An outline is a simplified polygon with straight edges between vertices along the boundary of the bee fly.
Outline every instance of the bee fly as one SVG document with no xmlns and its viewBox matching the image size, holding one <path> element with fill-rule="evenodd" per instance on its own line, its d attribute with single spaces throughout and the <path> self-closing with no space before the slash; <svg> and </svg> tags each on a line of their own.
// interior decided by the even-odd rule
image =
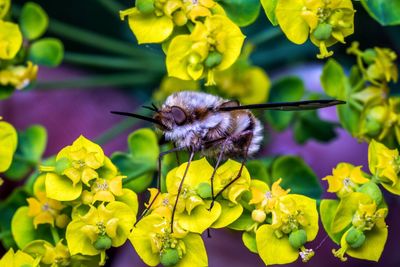
<svg viewBox="0 0 400 267">
<path fill-rule="evenodd" d="M 144 107 L 154 112 L 154 117 L 147 117 L 137 114 L 115 111 L 111 111 L 111 113 L 125 116 L 129 116 L 148 121 L 153 123 L 162 131 L 164 139 L 173 143 L 175 148 L 160 153 L 158 160 L 158 193 L 142 215 L 142 218 L 151 207 L 160 192 L 161 184 L 161 160 L 164 155 L 184 150 L 189 151 L 189 159 L 183 176 L 178 189 L 178 193 L 173 208 L 171 222 L 171 232 L 173 232 L 173 223 L 179 196 L 181 192 L 185 177 L 195 153 L 199 152 L 205 156 L 217 159 L 213 172 L 210 178 L 212 198 L 211 210 L 217 197 L 240 177 L 245 163 L 248 157 L 256 153 L 259 149 L 263 136 L 262 132 L 263 128 L 260 122 L 250 110 L 255 109 L 289 111 L 318 109 L 346 103 L 339 100 L 315 100 L 292 102 L 242 105 L 237 101 L 227 100 L 217 96 L 201 92 L 184 91 L 171 94 L 160 108 L 153 105 Z M 241 166 L 237 175 L 218 192 L 214 192 L 214 177 L 217 169 L 224 158 L 237 157 L 241 158 Z"/>
</svg>

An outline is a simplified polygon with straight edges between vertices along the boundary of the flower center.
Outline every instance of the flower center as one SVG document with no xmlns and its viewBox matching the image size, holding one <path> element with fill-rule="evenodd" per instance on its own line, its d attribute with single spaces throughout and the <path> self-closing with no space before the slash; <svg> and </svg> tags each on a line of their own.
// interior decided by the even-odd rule
<svg viewBox="0 0 400 267">
<path fill-rule="evenodd" d="M 105 181 L 101 183 L 97 183 L 97 189 L 100 190 L 105 191 L 109 189 L 109 187 L 106 181 Z"/>
<path fill-rule="evenodd" d="M 96 224 L 97 228 L 98 226 L 99 233 L 100 235 L 104 235 L 106 232 L 106 227 L 102 221 L 98 222 Z"/>
<path fill-rule="evenodd" d="M 265 196 L 268 200 L 272 199 L 273 195 L 272 197 L 272 192 L 271 191 L 267 191 L 265 194 Z"/>
<path fill-rule="evenodd" d="M 51 209 L 49 203 L 47 203 L 47 202 L 43 204 L 41 208 L 42 208 L 42 211 L 49 211 Z"/>
</svg>

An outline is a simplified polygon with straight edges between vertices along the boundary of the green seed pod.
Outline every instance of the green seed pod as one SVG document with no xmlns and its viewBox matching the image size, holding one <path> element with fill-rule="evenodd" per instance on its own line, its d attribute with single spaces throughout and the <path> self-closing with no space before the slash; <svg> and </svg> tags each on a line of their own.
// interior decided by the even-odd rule
<svg viewBox="0 0 400 267">
<path fill-rule="evenodd" d="M 352 227 L 346 236 L 346 242 L 353 248 L 358 248 L 362 246 L 365 241 L 366 238 L 363 232 L 360 230 L 353 227 Z"/>
<path fill-rule="evenodd" d="M 205 199 L 210 198 L 212 197 L 211 186 L 209 183 L 203 182 L 199 184 L 196 190 L 197 194 L 202 198 Z"/>
<path fill-rule="evenodd" d="M 306 242 L 307 241 L 307 237 L 306 233 L 304 229 L 301 229 L 290 233 L 289 238 L 289 242 L 292 247 L 296 249 L 300 249 Z"/>
<path fill-rule="evenodd" d="M 144 14 L 148 14 L 152 13 L 155 9 L 154 4 L 154 0 L 136 0 L 136 7 L 140 12 Z"/>
<path fill-rule="evenodd" d="M 372 64 L 374 63 L 377 56 L 376 52 L 375 50 L 370 48 L 371 49 L 367 49 L 362 53 L 362 57 L 364 61 L 368 64 Z"/>
<path fill-rule="evenodd" d="M 179 254 L 177 249 L 167 248 L 169 249 L 165 249 L 160 255 L 160 261 L 162 265 L 167 267 L 170 266 L 176 265 L 179 261 L 180 259 Z"/>
<path fill-rule="evenodd" d="M 369 195 L 375 201 L 376 205 L 379 205 L 382 201 L 383 198 L 382 193 L 378 185 L 373 182 L 369 182 L 364 184 L 360 187 L 359 187 L 357 191 Z"/>
<path fill-rule="evenodd" d="M 331 35 L 332 31 L 332 25 L 326 23 L 323 23 L 319 24 L 312 34 L 317 40 L 322 41 L 329 39 Z"/>
<path fill-rule="evenodd" d="M 215 67 L 221 63 L 222 61 L 222 54 L 218 53 L 220 52 L 213 51 L 212 53 L 211 51 L 205 61 L 205 66 L 209 68 L 211 68 Z"/>
<path fill-rule="evenodd" d="M 64 170 L 70 167 L 71 165 L 69 159 L 63 157 L 63 158 L 60 159 L 56 161 L 55 168 L 55 172 L 61 176 L 64 171 Z"/>
<path fill-rule="evenodd" d="M 102 236 L 98 236 L 97 240 L 94 242 L 93 246 L 98 250 L 105 250 L 111 248 L 112 244 L 112 242 L 111 238 L 106 235 L 100 235 Z"/>
</svg>

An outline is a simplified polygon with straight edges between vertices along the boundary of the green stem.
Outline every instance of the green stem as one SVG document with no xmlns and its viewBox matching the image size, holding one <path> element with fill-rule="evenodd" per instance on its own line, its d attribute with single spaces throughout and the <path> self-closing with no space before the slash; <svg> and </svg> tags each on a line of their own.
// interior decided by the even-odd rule
<svg viewBox="0 0 400 267">
<path fill-rule="evenodd" d="M 99 87 L 118 86 L 124 86 L 145 85 L 153 82 L 159 78 L 158 76 L 154 75 L 137 74 L 127 73 L 121 74 L 97 75 L 89 77 L 58 81 L 42 81 L 37 84 L 35 90 L 44 90 L 64 88 L 78 89 L 81 88 L 90 88 L 95 89 Z"/>
<path fill-rule="evenodd" d="M 18 154 L 14 154 L 13 159 L 16 160 L 26 163 L 32 167 L 34 167 L 38 165 L 39 163 L 37 161 L 33 161 L 26 158 Z"/>
<path fill-rule="evenodd" d="M 88 66 L 105 68 L 112 69 L 137 70 L 146 70 L 155 72 L 164 73 L 165 69 L 163 62 L 160 60 L 156 61 L 143 59 L 144 60 L 136 60 L 132 58 L 113 57 L 111 56 L 96 55 L 82 54 L 78 53 L 66 52 L 64 56 L 64 62 L 69 63 L 80 65 L 84 65 Z"/>
<path fill-rule="evenodd" d="M 95 2 L 98 2 L 104 7 L 111 13 L 118 16 L 118 11 L 124 9 L 123 5 L 117 1 L 115 0 L 95 0 Z"/>
<path fill-rule="evenodd" d="M 10 233 L 12 232 L 8 230 L 9 231 L 4 231 L 0 232 L 0 240 L 1 240 L 5 238 L 9 237 L 13 234 Z"/>
<path fill-rule="evenodd" d="M 56 34 L 67 39 L 81 43 L 96 48 L 106 51 L 122 55 L 132 56 L 140 58 L 151 58 L 155 60 L 159 60 L 161 56 L 147 50 L 138 48 L 133 44 L 109 37 L 105 36 L 83 29 L 70 25 L 61 22 L 54 19 L 51 19 L 48 30 L 52 33 Z"/>
<path fill-rule="evenodd" d="M 56 228 L 54 227 L 50 227 L 51 232 L 53 240 L 55 245 L 60 241 L 60 238 Z"/>
<path fill-rule="evenodd" d="M 257 46 L 258 45 L 262 44 L 262 43 L 270 41 L 282 35 L 282 32 L 279 28 L 275 27 L 273 28 L 269 28 L 251 37 L 250 42 Z"/>
</svg>

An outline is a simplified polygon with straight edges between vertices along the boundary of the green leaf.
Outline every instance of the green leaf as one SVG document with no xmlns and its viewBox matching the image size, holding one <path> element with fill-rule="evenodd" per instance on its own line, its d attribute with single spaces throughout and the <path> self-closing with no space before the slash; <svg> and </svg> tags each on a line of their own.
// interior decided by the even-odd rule
<svg viewBox="0 0 400 267">
<path fill-rule="evenodd" d="M 18 208 L 22 206 L 27 204 L 26 199 L 29 195 L 22 189 L 17 187 L 5 201 L 0 202 L 0 233 L 9 231 L 10 235 L 1 239 L 2 245 L 7 249 L 11 247 L 16 247 L 16 244 L 11 234 L 11 223 L 13 216 Z"/>
<path fill-rule="evenodd" d="M 329 59 L 327 63 L 324 66 L 323 71 L 321 77 L 320 76 L 322 86 L 324 90 L 327 95 L 336 98 L 340 98 L 345 95 L 345 89 L 343 84 L 346 77 L 344 72 L 343 69 L 340 64 L 335 61 L 334 59 Z"/>
<path fill-rule="evenodd" d="M 28 2 L 23 6 L 20 17 L 20 24 L 21 30 L 24 36 L 29 40 L 36 39 L 43 35 L 47 28 L 48 27 L 49 19 L 45 11 L 37 4 L 32 2 Z"/>
<path fill-rule="evenodd" d="M 252 231 L 250 232 L 243 232 L 242 236 L 242 240 L 244 244 L 249 250 L 250 251 L 254 253 L 258 253 L 256 239 L 255 233 Z"/>
<path fill-rule="evenodd" d="M 302 80 L 297 77 L 286 77 L 275 82 L 272 86 L 270 92 L 269 102 L 282 102 L 297 101 L 301 99 L 303 95 L 305 90 L 304 85 Z M 271 111 L 266 111 L 266 117 L 268 121 L 275 130 L 282 131 L 286 129 L 289 125 L 295 113 L 296 112 Z"/>
<path fill-rule="evenodd" d="M 261 3 L 268 18 L 272 24 L 272 25 L 277 26 L 278 24 L 278 23 L 275 12 L 276 6 L 278 2 L 278 0 L 261 0 Z"/>
<path fill-rule="evenodd" d="M 140 159 L 144 161 L 148 161 L 156 166 L 157 161 L 159 154 L 159 148 L 157 139 L 156 134 L 152 130 L 147 128 L 143 128 L 136 131 L 129 135 L 128 140 L 128 144 L 131 155 L 136 160 Z"/>
<path fill-rule="evenodd" d="M 6 99 L 10 97 L 14 91 L 14 87 L 12 86 L 8 86 L 8 85 L 6 86 L 0 85 L 0 100 Z"/>
<path fill-rule="evenodd" d="M 320 207 L 320 214 L 322 223 L 325 230 L 331 239 L 333 241 L 337 244 L 341 243 L 340 242 L 341 236 L 344 234 L 345 230 L 338 233 L 333 233 L 332 230 L 332 222 L 336 213 L 337 208 L 339 204 L 338 200 L 327 199 L 323 199 L 321 202 Z"/>
<path fill-rule="evenodd" d="M 132 180 L 132 179 L 140 177 L 146 174 L 151 171 L 154 171 L 156 167 L 154 163 L 155 162 L 144 160 L 134 159 L 131 155 L 124 153 L 120 152 L 116 152 L 112 154 L 111 159 L 113 163 L 117 166 L 119 170 L 123 175 L 127 176 L 127 180 Z"/>
<path fill-rule="evenodd" d="M 21 153 L 23 157 L 31 161 L 40 161 L 41 158 L 45 150 L 47 142 L 47 131 L 43 126 L 39 125 L 33 125 L 28 128 L 23 132 L 19 136 L 19 145 L 17 153 Z"/>
<path fill-rule="evenodd" d="M 268 174 L 268 169 L 272 163 L 272 159 L 268 160 L 270 161 L 264 160 L 253 160 L 249 161 L 246 163 L 246 167 L 248 170 L 252 179 L 255 179 L 263 181 L 269 185 L 272 184 L 272 177 L 271 179 L 269 172 Z"/>
<path fill-rule="evenodd" d="M 339 120 L 343 127 L 345 129 L 353 136 L 357 134 L 360 129 L 359 130 L 360 113 L 347 103 L 348 104 L 340 105 L 337 108 L 338 112 Z"/>
<path fill-rule="evenodd" d="M 361 0 L 362 4 L 371 17 L 378 21 L 381 25 L 385 26 L 392 25 L 400 25 L 400 1 L 396 0 Z"/>
<path fill-rule="evenodd" d="M 130 189 L 136 193 L 140 193 L 146 191 L 149 186 L 150 188 L 150 186 L 153 181 L 153 171 L 151 171 L 139 176 L 134 176 L 136 177 L 132 180 L 128 182 L 124 183 L 124 180 L 123 183 L 123 187 L 126 188 Z"/>
<path fill-rule="evenodd" d="M 310 139 L 314 139 L 318 141 L 324 142 L 328 142 L 336 137 L 335 129 L 335 125 L 328 121 L 321 120 L 318 115 L 317 111 L 307 111 L 298 113 L 298 118 L 295 122 L 293 127 L 295 140 L 299 143 L 302 144 L 306 142 Z"/>
<path fill-rule="evenodd" d="M 246 26 L 254 22 L 257 18 L 259 14 L 260 8 L 260 4 L 259 0 L 222 0 L 218 2 L 223 8 L 231 20 L 240 27 Z"/>
<path fill-rule="evenodd" d="M 63 45 L 61 41 L 55 38 L 44 38 L 37 41 L 32 44 L 29 50 L 28 54 L 28 58 L 34 63 L 39 65 L 43 65 L 49 67 L 55 67 L 59 65 L 62 61 L 64 53 L 64 49 Z"/>
<path fill-rule="evenodd" d="M 316 199 L 320 198 L 322 192 L 322 188 L 317 177 L 310 167 L 299 157 L 291 156 L 283 156 L 277 158 L 274 162 L 272 166 L 272 176 L 274 180 L 279 180 L 277 179 L 282 178 L 282 182 L 280 185 L 285 189 L 291 189 L 291 193 L 303 195 Z"/>
</svg>

